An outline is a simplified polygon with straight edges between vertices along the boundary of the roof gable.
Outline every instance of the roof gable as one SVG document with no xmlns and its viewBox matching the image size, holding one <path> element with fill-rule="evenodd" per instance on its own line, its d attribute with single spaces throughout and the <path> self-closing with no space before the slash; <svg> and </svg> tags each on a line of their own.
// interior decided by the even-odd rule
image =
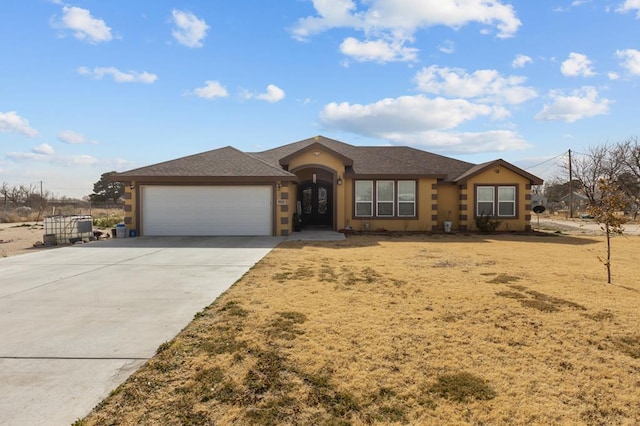
<svg viewBox="0 0 640 426">
<path fill-rule="evenodd" d="M 464 183 L 473 177 L 493 167 L 501 166 L 529 180 L 532 185 L 539 185 L 543 184 L 543 180 L 533 175 L 502 159 L 491 161 L 474 166 L 454 179 L 454 182 L 459 183 Z"/>
<path fill-rule="evenodd" d="M 353 166 L 353 160 L 345 155 L 332 149 L 324 144 L 320 142 L 316 141 L 284 157 L 279 160 L 279 164 L 284 167 L 288 166 L 291 160 L 297 156 L 304 153 L 321 150 L 324 150 L 335 156 L 342 161 L 345 166 Z"/>
</svg>

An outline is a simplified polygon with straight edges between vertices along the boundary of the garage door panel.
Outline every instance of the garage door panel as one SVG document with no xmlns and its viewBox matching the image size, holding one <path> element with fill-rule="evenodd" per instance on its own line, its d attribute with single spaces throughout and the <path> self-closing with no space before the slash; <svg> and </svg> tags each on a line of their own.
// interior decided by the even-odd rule
<svg viewBox="0 0 640 426">
<path fill-rule="evenodd" d="M 144 235 L 171 235 L 176 236 L 199 235 L 272 235 L 272 186 L 232 186 L 228 187 L 200 186 L 143 186 L 142 191 L 142 218 Z"/>
</svg>

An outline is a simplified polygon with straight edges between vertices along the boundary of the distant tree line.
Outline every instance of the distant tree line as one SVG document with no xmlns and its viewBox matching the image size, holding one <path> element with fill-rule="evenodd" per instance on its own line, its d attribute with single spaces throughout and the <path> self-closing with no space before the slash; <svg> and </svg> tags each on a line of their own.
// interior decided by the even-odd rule
<svg viewBox="0 0 640 426">
<path fill-rule="evenodd" d="M 48 200 L 52 197 L 50 192 L 42 190 L 39 186 L 33 185 L 11 185 L 7 182 L 3 182 L 0 187 L 0 197 L 2 197 L 2 202 L 5 209 L 11 207 L 27 207 L 33 209 L 39 209 L 45 207 Z"/>
</svg>

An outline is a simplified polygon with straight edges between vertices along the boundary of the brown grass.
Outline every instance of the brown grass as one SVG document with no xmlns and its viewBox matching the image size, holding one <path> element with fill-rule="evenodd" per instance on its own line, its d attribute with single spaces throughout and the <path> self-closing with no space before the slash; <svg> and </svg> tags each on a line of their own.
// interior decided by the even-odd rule
<svg viewBox="0 0 640 426">
<path fill-rule="evenodd" d="M 613 242 L 614 285 L 606 286 L 606 272 L 597 259 L 604 245 L 603 238 L 484 236 L 394 237 L 357 236 L 343 242 L 306 244 L 293 241 L 279 246 L 211 306 L 199 314 L 179 336 L 159 348 L 158 354 L 79 424 L 323 424 L 327 425 L 350 424 L 571 424 L 640 424 L 640 299 L 637 256 L 639 237 L 618 237 Z"/>
</svg>

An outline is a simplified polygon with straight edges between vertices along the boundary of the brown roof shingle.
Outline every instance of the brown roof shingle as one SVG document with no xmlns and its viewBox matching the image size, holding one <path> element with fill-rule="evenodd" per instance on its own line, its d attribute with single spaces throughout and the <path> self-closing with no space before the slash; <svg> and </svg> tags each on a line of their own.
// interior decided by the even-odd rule
<svg viewBox="0 0 640 426">
<path fill-rule="evenodd" d="M 116 174 L 117 178 L 163 177 L 171 176 L 180 177 L 292 177 L 292 174 L 261 159 L 228 146 L 198 154 L 188 156 Z"/>
<path fill-rule="evenodd" d="M 355 146 L 321 136 L 317 136 L 261 152 L 245 153 L 229 146 L 116 174 L 112 179 L 121 180 L 183 178 L 218 178 L 227 180 L 237 178 L 272 178 L 282 180 L 295 180 L 297 176 L 283 169 L 280 161 L 286 162 L 289 156 L 306 149 L 316 149 L 315 145 L 324 147 L 340 156 L 346 167 L 345 175 L 355 177 L 405 177 L 427 176 L 454 182 L 464 181 L 475 174 L 494 164 L 500 164 L 530 179 L 535 185 L 542 180 L 502 160 L 498 160 L 478 165 L 431 153 L 414 148 L 401 146 L 383 146 L 369 147 Z"/>
</svg>

